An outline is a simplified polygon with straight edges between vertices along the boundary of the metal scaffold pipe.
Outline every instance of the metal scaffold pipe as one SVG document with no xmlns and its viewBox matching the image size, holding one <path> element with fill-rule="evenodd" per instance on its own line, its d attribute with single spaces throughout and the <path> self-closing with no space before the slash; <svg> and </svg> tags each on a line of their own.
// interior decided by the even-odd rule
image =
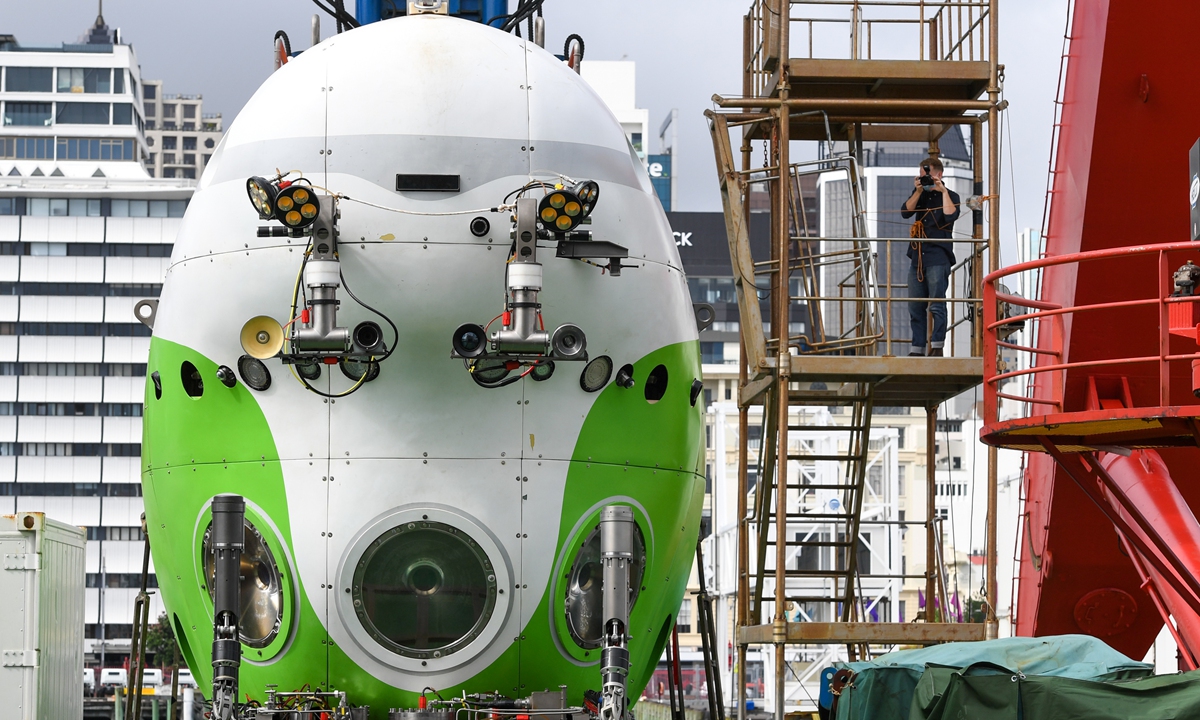
<svg viewBox="0 0 1200 720">
<path fill-rule="evenodd" d="M 996 604 L 998 600 L 997 561 L 997 517 L 998 503 L 997 448 L 989 446 L 988 451 L 986 555 L 987 572 L 986 589 L 988 613 L 987 618 L 987 637 L 992 638 L 998 637 L 998 621 L 996 615 Z M 989 131 L 988 164 L 988 195 L 994 198 L 998 196 L 1000 184 L 998 115 L 999 117 L 999 72 L 998 55 L 999 33 L 997 18 L 998 0 L 991 0 L 989 7 L 990 18 L 989 29 L 989 65 L 990 83 L 988 89 L 988 127 Z M 999 267 L 999 237 L 1000 203 L 994 199 L 988 206 L 989 272 L 995 272 Z"/>
</svg>

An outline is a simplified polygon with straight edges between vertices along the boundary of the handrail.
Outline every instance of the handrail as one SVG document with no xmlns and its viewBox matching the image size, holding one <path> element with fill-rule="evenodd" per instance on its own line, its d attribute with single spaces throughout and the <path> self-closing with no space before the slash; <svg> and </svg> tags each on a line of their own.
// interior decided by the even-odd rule
<svg viewBox="0 0 1200 720">
<path fill-rule="evenodd" d="M 1064 397 L 1067 371 L 1088 368 L 1115 368 L 1121 366 L 1155 364 L 1158 370 L 1159 405 L 1170 405 L 1171 363 L 1200 361 L 1200 352 L 1171 354 L 1169 341 L 1172 331 L 1173 307 L 1189 303 L 1200 303 L 1200 295 L 1172 296 L 1174 267 L 1168 264 L 1168 254 L 1189 253 L 1200 255 L 1200 245 L 1193 242 L 1172 242 L 1112 248 L 1046 257 L 1012 265 L 983 277 L 984 356 L 993 359 L 984 368 L 984 422 L 987 427 L 999 421 L 999 400 L 1021 401 L 1026 417 L 1052 412 L 1065 412 Z M 998 289 L 1002 280 L 1030 271 L 1133 257 L 1156 259 L 1154 296 L 1078 305 L 1064 306 L 1044 300 L 1022 298 Z M 1157 308 L 1158 336 L 1153 351 L 1148 348 L 1128 349 L 1118 356 L 1072 362 L 1067 353 L 1066 322 L 1080 313 L 1096 313 L 1131 308 Z M 1048 323 L 1050 334 L 1045 341 L 1030 345 L 1007 342 L 1000 336 L 1001 329 L 1019 322 L 1037 324 Z M 1025 398 L 1000 391 L 1001 383 L 1014 378 L 1024 378 L 1031 381 L 1025 389 Z M 1005 367 L 1000 358 L 1001 349 L 1019 352 L 1028 361 L 1017 368 Z M 1001 303 L 1017 308 L 1017 312 L 1001 316 Z M 1047 378 L 1050 382 L 1036 384 L 1042 391 L 1034 397 L 1034 378 Z M 1033 406 L 1049 406 L 1052 410 L 1039 410 Z M 1182 325 L 1175 330 L 1188 331 Z"/>
<path fill-rule="evenodd" d="M 781 54 L 791 55 L 788 48 L 778 48 L 772 27 L 782 20 L 778 6 L 787 7 L 787 23 L 807 26 L 807 33 L 797 32 L 800 37 L 807 36 L 809 58 L 828 57 L 828 52 L 818 55 L 814 40 L 814 26 L 832 24 L 847 26 L 848 51 L 834 53 L 836 57 L 855 60 L 874 58 L 873 35 L 875 27 L 913 27 L 916 41 L 909 47 L 907 39 L 901 53 L 909 59 L 924 61 L 990 61 L 988 54 L 992 0 L 753 0 L 749 14 L 751 24 L 748 59 L 744 72 L 753 78 L 750 85 L 755 96 L 767 96 L 773 88 L 772 77 Z M 812 16 L 794 14 L 794 9 L 804 12 L 811 10 Z M 895 37 L 895 30 L 888 30 L 889 37 Z"/>
</svg>

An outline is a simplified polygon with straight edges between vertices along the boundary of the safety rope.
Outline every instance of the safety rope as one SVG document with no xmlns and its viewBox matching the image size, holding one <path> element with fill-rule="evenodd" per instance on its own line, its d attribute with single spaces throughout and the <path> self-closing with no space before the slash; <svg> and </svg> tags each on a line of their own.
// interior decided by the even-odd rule
<svg viewBox="0 0 1200 720">
<path fill-rule="evenodd" d="M 922 247 L 923 243 L 920 241 L 927 238 L 922 217 L 915 219 L 910 227 L 910 238 L 917 239 L 910 243 L 910 247 L 916 252 L 917 268 L 917 280 L 922 283 L 925 282 Z"/>
</svg>

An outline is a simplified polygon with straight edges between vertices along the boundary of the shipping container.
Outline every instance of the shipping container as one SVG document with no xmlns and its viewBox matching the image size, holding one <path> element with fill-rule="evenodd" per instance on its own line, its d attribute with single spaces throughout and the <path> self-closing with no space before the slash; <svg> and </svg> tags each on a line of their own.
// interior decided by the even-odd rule
<svg viewBox="0 0 1200 720">
<path fill-rule="evenodd" d="M 0 555 L 3 559 L 3 568 L 0 572 L 0 706 L 5 709 L 4 717 L 25 720 L 45 718 L 81 718 L 83 710 L 83 633 L 84 627 L 85 529 L 46 518 L 42 513 L 26 512 L 0 517 Z"/>
</svg>

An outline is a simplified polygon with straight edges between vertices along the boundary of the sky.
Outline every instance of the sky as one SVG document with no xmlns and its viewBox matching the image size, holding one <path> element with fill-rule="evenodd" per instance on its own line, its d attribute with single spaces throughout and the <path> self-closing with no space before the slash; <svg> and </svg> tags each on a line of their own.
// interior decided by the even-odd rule
<svg viewBox="0 0 1200 720">
<path fill-rule="evenodd" d="M 546 0 L 547 48 L 558 53 L 567 35 L 578 32 L 586 40 L 586 59 L 636 61 L 638 106 L 649 109 L 651 134 L 647 149 L 658 153 L 657 129 L 673 108 L 679 112 L 675 210 L 720 211 L 710 134 L 703 114 L 714 93 L 734 95 L 740 92 L 742 18 L 749 0 Z M 301 0 L 260 0 L 199 6 L 174 0 L 106 0 L 103 15 L 134 46 L 145 78 L 163 80 L 165 92 L 204 95 L 205 112 L 222 112 L 227 126 L 272 69 L 271 48 L 275 31 L 286 30 L 296 51 L 308 47 L 315 4 Z M 1059 62 L 1068 0 L 1000 0 L 1000 59 L 1005 68 L 1004 96 L 1011 108 L 1005 113 L 1001 230 L 1006 264 L 1016 261 L 1011 249 L 1019 229 L 1041 227 Z M 0 18 L 0 33 L 14 34 L 23 46 L 53 45 L 77 39 L 95 21 L 96 0 L 43 0 L 27 2 L 8 1 Z M 332 19 L 322 14 L 322 38 L 335 32 Z M 837 41 L 831 31 L 825 40 Z"/>
</svg>

